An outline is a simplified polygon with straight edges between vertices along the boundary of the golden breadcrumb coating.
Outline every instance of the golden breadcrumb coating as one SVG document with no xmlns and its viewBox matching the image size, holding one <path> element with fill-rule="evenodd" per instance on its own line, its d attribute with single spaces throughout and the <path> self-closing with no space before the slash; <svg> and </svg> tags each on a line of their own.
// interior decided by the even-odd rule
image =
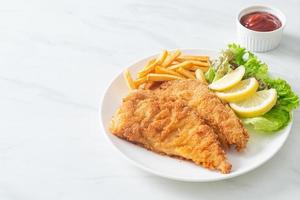
<svg viewBox="0 0 300 200">
<path fill-rule="evenodd" d="M 133 92 L 123 99 L 123 103 L 114 116 L 110 125 L 110 130 L 114 135 L 144 147 L 152 151 L 159 153 L 182 158 L 193 161 L 193 162 L 206 168 L 218 170 L 224 173 L 229 173 L 231 169 L 231 165 L 227 160 L 225 153 L 221 146 L 217 136 L 212 128 L 204 121 L 195 108 L 189 106 L 186 101 L 168 96 L 170 91 L 164 93 L 162 89 L 161 92 L 150 90 L 138 90 Z"/>
<path fill-rule="evenodd" d="M 170 97 L 174 97 L 186 101 L 189 106 L 191 106 L 197 110 L 200 116 L 209 126 L 213 128 L 224 148 L 234 145 L 238 151 L 246 148 L 249 136 L 241 121 L 235 114 L 228 104 L 224 102 L 220 99 L 212 92 L 208 89 L 207 84 L 201 82 L 196 80 L 176 80 L 162 83 L 155 91 L 158 96 L 163 95 Z"/>
</svg>

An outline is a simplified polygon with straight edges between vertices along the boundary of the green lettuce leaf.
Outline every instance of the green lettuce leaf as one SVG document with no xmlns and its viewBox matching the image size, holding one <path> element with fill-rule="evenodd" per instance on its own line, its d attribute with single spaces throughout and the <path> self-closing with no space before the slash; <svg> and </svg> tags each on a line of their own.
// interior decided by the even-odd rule
<svg viewBox="0 0 300 200">
<path fill-rule="evenodd" d="M 223 62 L 218 68 L 215 73 L 215 75 L 213 81 L 213 82 L 218 80 L 222 78 L 224 76 L 231 71 L 232 71 L 232 69 L 227 59 L 226 58 Z"/>
<path fill-rule="evenodd" d="M 254 77 L 259 80 L 267 76 L 268 76 L 268 66 L 264 63 L 261 62 L 253 53 L 246 51 L 246 49 L 241 47 L 238 45 L 234 44 L 230 44 L 228 47 L 231 52 L 233 52 L 234 56 L 234 61 L 238 66 L 243 65 L 245 68 L 245 74 L 243 78 L 246 79 L 252 77 Z"/>
<path fill-rule="evenodd" d="M 245 61 L 243 58 L 245 53 L 246 53 L 246 49 L 239 46 L 239 45 L 232 43 L 234 44 L 229 44 L 228 47 L 228 51 L 232 52 L 234 56 L 232 57 L 234 57 L 234 61 L 238 66 L 243 65 L 244 65 Z"/>
<path fill-rule="evenodd" d="M 285 80 L 281 79 L 275 79 L 271 77 L 268 73 L 268 66 L 260 61 L 254 54 L 248 51 L 244 48 L 236 44 L 230 44 L 225 52 L 227 52 L 226 54 L 231 56 L 232 59 L 228 62 L 232 64 L 230 65 L 236 67 L 242 65 L 245 67 L 245 74 L 243 79 L 254 77 L 258 80 L 259 84 L 259 90 L 267 89 L 272 88 L 276 89 L 277 93 L 277 101 L 275 106 L 268 112 L 262 116 L 258 117 L 251 118 L 247 118 L 243 120 L 245 124 L 251 125 L 257 130 L 268 132 L 278 131 L 286 126 L 290 120 L 290 112 L 299 106 L 299 99 L 297 95 L 293 92 L 289 84 Z"/>
<path fill-rule="evenodd" d="M 283 110 L 277 107 L 275 107 L 262 116 L 258 117 L 248 118 L 243 119 L 244 124 L 248 125 L 252 125 L 255 130 L 257 130 L 267 132 L 272 132 L 277 131 L 285 127 L 289 123 L 290 119 L 290 113 L 285 110 Z"/>
<path fill-rule="evenodd" d="M 208 82 L 210 83 L 214 80 L 215 76 L 215 72 L 216 73 L 214 68 L 212 67 L 210 67 L 208 71 L 205 73 L 205 77 Z"/>
<path fill-rule="evenodd" d="M 234 57 L 234 54 L 229 50 L 225 51 L 223 51 L 220 57 L 216 60 L 215 59 L 212 65 L 215 72 L 214 78 L 212 82 L 219 80 L 221 78 L 231 71 L 232 71 L 232 65 L 230 63 Z"/>
<path fill-rule="evenodd" d="M 292 90 L 289 84 L 284 80 L 279 78 L 277 79 L 273 79 L 269 77 L 267 77 L 262 80 L 268 85 L 268 87 L 276 89 L 278 98 L 277 99 L 277 107 L 288 112 L 289 112 L 298 107 L 299 105 L 299 98 Z"/>
<path fill-rule="evenodd" d="M 259 80 L 260 79 L 264 78 L 264 77 L 268 76 L 268 66 L 266 64 L 262 63 L 254 57 L 250 58 L 249 59 L 244 65 L 245 69 L 245 74 L 243 78 L 245 79 L 247 78 L 254 77 Z"/>
</svg>

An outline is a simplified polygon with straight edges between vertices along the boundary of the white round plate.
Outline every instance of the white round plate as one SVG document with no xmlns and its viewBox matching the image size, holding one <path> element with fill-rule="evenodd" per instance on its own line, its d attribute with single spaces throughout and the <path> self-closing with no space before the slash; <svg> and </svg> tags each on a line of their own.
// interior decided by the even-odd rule
<svg viewBox="0 0 300 200">
<path fill-rule="evenodd" d="M 273 156 L 282 146 L 288 137 L 292 123 L 291 123 L 284 129 L 274 134 L 269 134 L 258 133 L 252 130 L 248 129 L 250 134 L 250 139 L 247 148 L 243 153 L 239 153 L 233 150 L 227 152 L 228 159 L 232 165 L 232 172 L 228 174 L 222 174 L 217 171 L 212 171 L 196 165 L 190 162 L 160 155 L 120 139 L 110 133 L 108 127 L 111 119 L 117 109 L 121 104 L 122 98 L 128 94 L 128 89 L 122 74 L 121 72 L 111 83 L 107 89 L 103 97 L 100 113 L 100 116 L 105 135 L 114 147 L 130 161 L 140 168 L 156 175 L 163 177 L 182 181 L 199 182 L 204 182 L 213 181 L 231 178 L 243 174 L 252 170 L 263 164 Z M 218 52 L 206 50 L 194 49 L 186 49 L 181 51 L 186 54 L 208 55 L 212 58 L 216 56 Z M 147 62 L 150 59 L 158 55 L 154 55 L 140 60 L 131 65 L 129 68 L 132 74 L 136 74 Z"/>
</svg>

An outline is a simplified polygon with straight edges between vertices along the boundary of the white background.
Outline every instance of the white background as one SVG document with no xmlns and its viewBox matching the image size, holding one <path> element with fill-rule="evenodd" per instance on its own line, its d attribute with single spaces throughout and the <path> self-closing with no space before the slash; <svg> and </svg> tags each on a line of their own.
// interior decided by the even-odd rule
<svg viewBox="0 0 300 200">
<path fill-rule="evenodd" d="M 236 40 L 235 19 L 236 14 L 243 6 L 258 3 L 247 1 L 231 1 L 153 0 L 149 1 L 133 0 L 105 0 L 75 0 L 65 1 L 59 0 L 39 1 L 28 0 L 24 1 L 0 0 L 0 200 L 35 200 L 120 199 L 173 199 L 223 199 L 300 199 L 300 137 L 299 133 L 300 113 L 296 110 L 292 131 L 282 150 L 272 159 L 261 167 L 245 175 L 225 181 L 210 183 L 189 183 L 177 182 L 157 177 L 140 170 L 130 164 L 114 150 L 106 140 L 100 127 L 98 113 L 101 96 L 111 80 L 119 71 L 125 68 L 134 60 L 158 52 L 163 48 L 201 48 L 218 50 L 225 47 L 228 43 Z M 269 68 L 289 81 L 296 92 L 300 95 L 300 1 L 293 0 L 277 1 L 264 1 L 264 3 L 278 7 L 286 14 L 287 24 L 281 46 L 273 51 L 258 55 L 263 61 L 276 63 Z"/>
</svg>

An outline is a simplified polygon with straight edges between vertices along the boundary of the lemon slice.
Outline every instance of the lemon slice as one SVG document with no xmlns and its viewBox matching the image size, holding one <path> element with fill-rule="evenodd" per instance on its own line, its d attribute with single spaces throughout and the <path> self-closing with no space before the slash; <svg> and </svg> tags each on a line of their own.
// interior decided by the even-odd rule
<svg viewBox="0 0 300 200">
<path fill-rule="evenodd" d="M 270 110 L 276 103 L 277 97 L 277 93 L 275 89 L 268 89 L 270 90 L 265 90 L 259 91 L 252 95 L 251 97 L 246 100 L 234 103 L 230 103 L 231 108 L 240 116 L 243 117 L 253 117 L 260 116 L 264 114 Z"/>
<path fill-rule="evenodd" d="M 229 102 L 236 102 L 244 100 L 248 98 L 253 95 L 256 91 L 259 85 L 257 80 L 254 78 L 251 78 L 241 81 L 231 88 L 222 92 L 216 92 L 217 96 Z"/>
<path fill-rule="evenodd" d="M 244 66 L 239 66 L 239 67 L 227 74 L 220 79 L 210 84 L 209 87 L 210 89 L 218 91 L 223 91 L 232 87 L 238 83 L 239 83 L 242 78 L 243 77 L 245 73 L 245 69 Z"/>
</svg>

